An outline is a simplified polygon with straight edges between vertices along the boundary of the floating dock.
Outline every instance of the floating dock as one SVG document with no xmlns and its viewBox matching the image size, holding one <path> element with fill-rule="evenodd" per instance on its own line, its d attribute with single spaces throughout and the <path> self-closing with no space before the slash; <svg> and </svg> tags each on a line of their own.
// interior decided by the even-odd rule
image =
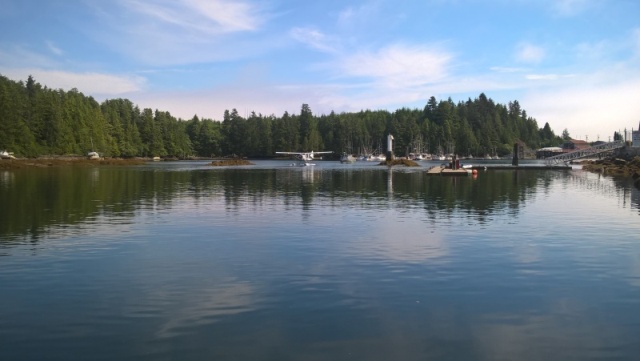
<svg viewBox="0 0 640 361">
<path fill-rule="evenodd" d="M 472 170 L 468 169 L 452 169 L 441 166 L 436 166 L 427 170 L 427 175 L 431 175 L 454 176 L 467 176 L 472 174 Z"/>
<path fill-rule="evenodd" d="M 485 165 L 472 165 L 471 169 L 478 170 L 568 170 L 573 168 L 567 165 L 548 165 L 540 164 L 518 165 L 517 166 L 506 164 L 487 164 Z"/>
<path fill-rule="evenodd" d="M 457 176 L 465 176 L 470 175 L 474 172 L 494 170 L 561 170 L 568 170 L 572 169 L 571 166 L 559 165 L 544 165 L 540 164 L 526 165 L 519 165 L 517 166 L 505 164 L 488 164 L 486 165 L 472 165 L 471 167 L 455 169 L 448 168 L 444 166 L 435 166 L 427 170 L 427 175 Z"/>
</svg>

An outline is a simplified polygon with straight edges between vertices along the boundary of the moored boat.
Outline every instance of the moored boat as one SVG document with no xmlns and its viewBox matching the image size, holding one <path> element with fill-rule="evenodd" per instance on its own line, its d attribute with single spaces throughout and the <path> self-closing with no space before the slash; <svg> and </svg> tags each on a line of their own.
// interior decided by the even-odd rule
<svg viewBox="0 0 640 361">
<path fill-rule="evenodd" d="M 5 150 L 1 151 L 0 152 L 0 159 L 15 159 L 15 157 L 12 152 L 8 152 Z"/>
<path fill-rule="evenodd" d="M 352 163 L 356 162 L 356 158 L 352 155 L 351 154 L 343 153 L 340 159 L 340 162 L 343 163 Z"/>
</svg>

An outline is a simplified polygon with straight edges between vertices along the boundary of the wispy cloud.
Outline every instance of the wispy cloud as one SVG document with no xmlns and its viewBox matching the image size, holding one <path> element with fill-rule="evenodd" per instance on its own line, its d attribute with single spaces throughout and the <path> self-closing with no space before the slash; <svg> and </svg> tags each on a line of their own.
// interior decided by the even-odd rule
<svg viewBox="0 0 640 361">
<path fill-rule="evenodd" d="M 573 49 L 574 50 L 576 59 L 582 62 L 591 61 L 597 61 L 604 60 L 610 57 L 611 54 L 616 53 L 620 50 L 620 45 L 617 45 L 609 41 L 599 41 L 597 42 L 582 42 L 576 45 Z"/>
<path fill-rule="evenodd" d="M 294 39 L 312 48 L 320 51 L 325 52 L 333 53 L 337 51 L 336 40 L 330 37 L 316 29 L 310 28 L 303 28 L 298 27 L 291 29 L 290 34 Z"/>
<path fill-rule="evenodd" d="M 51 41 L 45 41 L 46 45 L 50 52 L 54 54 L 55 55 L 60 56 L 64 54 L 64 52 Z"/>
<path fill-rule="evenodd" d="M 542 47 L 538 46 L 528 43 L 522 43 L 517 46 L 515 57 L 518 62 L 534 64 L 541 62 L 545 56 L 545 51 Z"/>
<path fill-rule="evenodd" d="M 560 77 L 556 74 L 530 74 L 525 76 L 525 78 L 529 80 L 555 80 L 559 78 Z"/>
<path fill-rule="evenodd" d="M 87 29 L 89 35 L 129 60 L 137 61 L 144 65 L 165 66 L 233 60 L 258 54 L 278 43 L 274 35 L 268 35 L 261 32 L 263 26 L 275 16 L 259 3 L 251 0 L 232 1 L 228 0 L 157 0 L 118 0 L 114 5 L 91 4 L 92 14 L 101 25 Z"/>
<path fill-rule="evenodd" d="M 640 28 L 637 28 L 633 30 L 632 35 L 632 47 L 635 57 L 640 57 Z"/>
<path fill-rule="evenodd" d="M 379 18 L 379 11 L 380 11 L 378 2 L 367 2 L 359 6 L 350 6 L 344 9 L 338 13 L 337 20 L 337 25 L 344 27 L 351 27 L 360 25 L 364 22 Z"/>
<path fill-rule="evenodd" d="M 527 71 L 527 69 L 525 68 L 513 67 L 509 67 L 495 66 L 490 68 L 490 70 L 491 70 L 498 73 L 519 73 Z"/>
<path fill-rule="evenodd" d="M 11 45 L 13 46 L 0 47 L 0 69 L 5 68 L 23 67 L 24 65 L 35 67 L 46 67 L 48 68 L 60 65 L 50 57 L 42 54 L 28 47 L 17 45 Z"/>
<path fill-rule="evenodd" d="M 173 25 L 183 29 L 193 31 L 205 35 L 213 35 L 241 31 L 252 31 L 259 27 L 263 20 L 258 14 L 256 7 L 241 1 L 213 0 L 186 0 L 153 2 L 148 0 L 121 0 L 121 4 L 126 8 L 147 17 L 146 21 L 151 21 Z"/>
<path fill-rule="evenodd" d="M 553 10 L 554 14 L 562 16 L 573 16 L 578 14 L 593 6 L 596 3 L 592 0 L 551 0 L 551 7 Z"/>
</svg>

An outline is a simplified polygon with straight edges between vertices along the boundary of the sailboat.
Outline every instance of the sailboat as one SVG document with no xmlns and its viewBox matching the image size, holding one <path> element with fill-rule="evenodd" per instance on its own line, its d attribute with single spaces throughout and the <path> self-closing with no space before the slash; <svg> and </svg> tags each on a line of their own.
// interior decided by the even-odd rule
<svg viewBox="0 0 640 361">
<path fill-rule="evenodd" d="M 0 159 L 15 159 L 15 157 L 12 152 L 8 152 L 5 150 L 1 151 L 0 152 Z"/>
<path fill-rule="evenodd" d="M 93 142 L 91 137 L 91 151 L 87 153 L 87 158 L 91 160 L 95 160 L 100 159 L 100 157 L 99 153 L 98 153 L 93 150 L 94 148 Z"/>
</svg>

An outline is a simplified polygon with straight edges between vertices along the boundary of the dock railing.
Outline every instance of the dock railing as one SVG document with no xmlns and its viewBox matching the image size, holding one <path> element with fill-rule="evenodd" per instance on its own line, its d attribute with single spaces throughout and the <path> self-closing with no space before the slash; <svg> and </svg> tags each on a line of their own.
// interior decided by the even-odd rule
<svg viewBox="0 0 640 361">
<path fill-rule="evenodd" d="M 546 158 L 545 159 L 545 163 L 548 165 L 557 165 L 561 163 L 568 164 L 570 161 L 583 158 L 589 158 L 598 156 L 604 153 L 611 152 L 616 149 L 624 147 L 625 144 L 624 141 L 615 141 L 602 144 L 588 148 L 562 154 Z"/>
</svg>

